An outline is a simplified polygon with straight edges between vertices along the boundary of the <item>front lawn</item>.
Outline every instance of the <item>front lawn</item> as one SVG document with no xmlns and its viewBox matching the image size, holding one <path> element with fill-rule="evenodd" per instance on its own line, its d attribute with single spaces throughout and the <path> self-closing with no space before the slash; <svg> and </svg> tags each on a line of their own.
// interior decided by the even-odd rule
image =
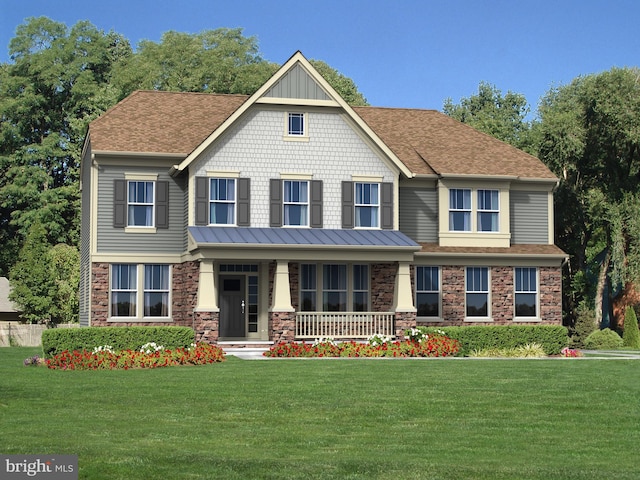
<svg viewBox="0 0 640 480">
<path fill-rule="evenodd" d="M 62 371 L 23 366 L 23 359 L 39 352 L 33 348 L 1 348 L 0 353 L 0 452 L 7 454 L 79 454 L 80 478 L 89 479 L 403 479 L 638 479 L 637 447 L 640 443 L 640 364 L 638 360 L 553 359 L 537 360 L 424 359 L 278 360 L 243 361 L 229 356 L 224 363 L 148 370 Z"/>
</svg>

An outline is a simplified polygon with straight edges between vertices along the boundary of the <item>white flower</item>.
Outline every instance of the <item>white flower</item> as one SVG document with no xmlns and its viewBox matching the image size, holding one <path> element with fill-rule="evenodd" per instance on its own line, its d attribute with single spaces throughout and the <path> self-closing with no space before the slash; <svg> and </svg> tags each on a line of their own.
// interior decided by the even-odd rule
<svg viewBox="0 0 640 480">
<path fill-rule="evenodd" d="M 104 352 L 114 353 L 113 348 L 113 347 L 109 345 L 106 345 L 102 346 L 94 347 L 93 352 L 91 353 L 95 354 L 99 353 Z"/>
<path fill-rule="evenodd" d="M 162 350 L 164 350 L 164 346 L 160 345 L 158 345 L 154 342 L 148 342 L 142 346 L 140 352 L 147 354 L 155 353 L 156 352 Z"/>
</svg>

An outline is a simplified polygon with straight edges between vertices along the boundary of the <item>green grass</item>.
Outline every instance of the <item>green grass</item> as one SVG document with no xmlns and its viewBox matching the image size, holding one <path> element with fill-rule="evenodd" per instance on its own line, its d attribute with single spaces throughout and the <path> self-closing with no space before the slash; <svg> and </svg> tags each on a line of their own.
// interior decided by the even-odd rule
<svg viewBox="0 0 640 480">
<path fill-rule="evenodd" d="M 109 371 L 56 371 L 22 365 L 22 360 L 38 351 L 30 348 L 1 348 L 0 353 L 0 452 L 7 454 L 79 454 L 79 477 L 85 479 L 468 479 L 637 479 L 640 471 L 636 450 L 640 442 L 640 361 L 580 359 L 517 360 L 441 359 L 423 360 L 282 360 L 244 361 L 231 357 L 222 364 L 149 370 Z"/>
</svg>

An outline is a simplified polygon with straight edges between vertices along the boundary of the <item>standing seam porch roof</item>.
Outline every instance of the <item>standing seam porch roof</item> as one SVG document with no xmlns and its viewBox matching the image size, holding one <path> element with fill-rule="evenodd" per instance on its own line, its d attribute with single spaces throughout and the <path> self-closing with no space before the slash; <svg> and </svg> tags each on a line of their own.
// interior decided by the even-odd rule
<svg viewBox="0 0 640 480">
<path fill-rule="evenodd" d="M 188 228 L 189 233 L 193 239 L 199 246 L 214 245 L 218 246 L 227 244 L 236 247 L 240 245 L 252 246 L 259 245 L 283 246 L 334 247 L 363 247 L 419 250 L 421 246 L 401 232 L 393 230 L 373 230 L 282 228 L 232 227 L 221 227 L 197 226 Z"/>
</svg>

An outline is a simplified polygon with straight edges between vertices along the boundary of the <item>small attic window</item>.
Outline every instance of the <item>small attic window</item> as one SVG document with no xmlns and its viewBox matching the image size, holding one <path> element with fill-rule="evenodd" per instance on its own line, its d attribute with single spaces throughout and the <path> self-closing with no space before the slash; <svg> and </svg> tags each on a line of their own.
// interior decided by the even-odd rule
<svg viewBox="0 0 640 480">
<path fill-rule="evenodd" d="M 305 136 L 305 117 L 304 113 L 288 113 L 288 136 Z"/>
</svg>

